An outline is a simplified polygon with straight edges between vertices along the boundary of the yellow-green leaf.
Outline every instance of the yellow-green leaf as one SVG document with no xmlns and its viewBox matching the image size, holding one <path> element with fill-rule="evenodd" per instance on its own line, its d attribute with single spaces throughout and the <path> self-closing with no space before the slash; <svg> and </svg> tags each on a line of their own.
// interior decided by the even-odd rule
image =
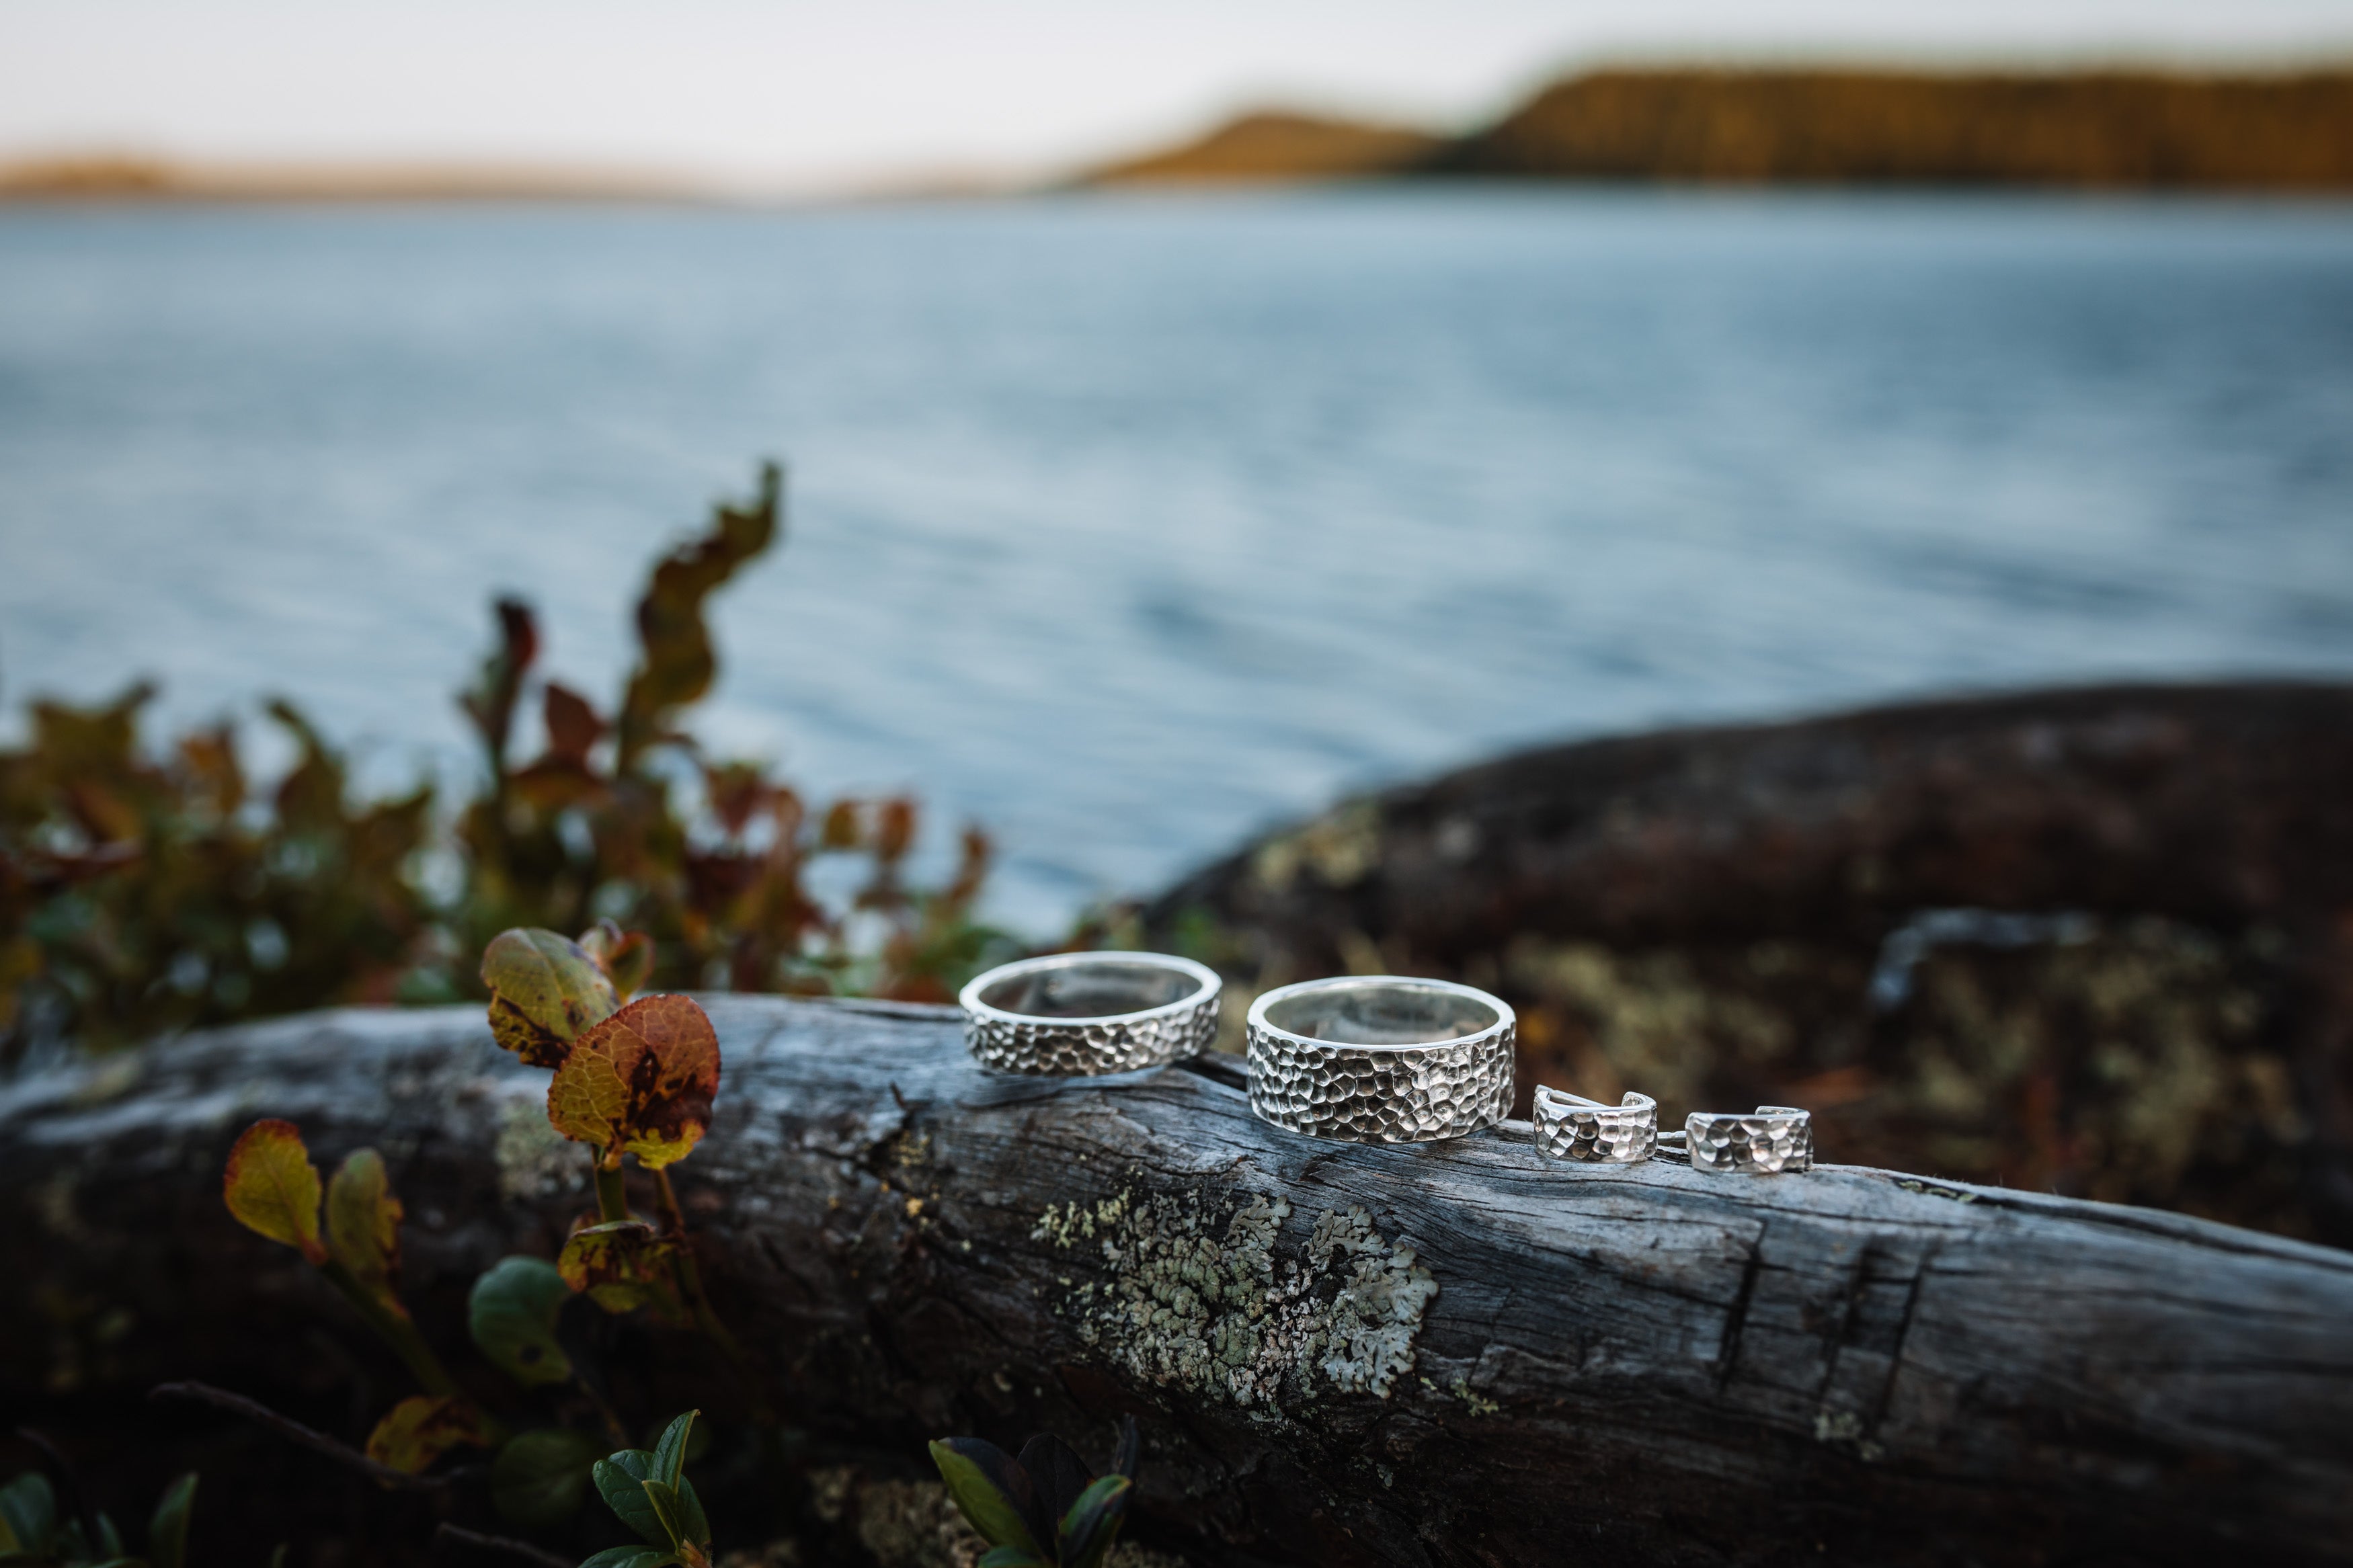
<svg viewBox="0 0 2353 1568">
<path fill-rule="evenodd" d="M 494 938 L 485 950 L 480 977 L 491 992 L 489 1016 L 497 1042 L 532 1066 L 553 1067 L 560 1065 L 578 1035 L 613 1015 L 619 1003 L 611 983 L 592 956 L 575 942 L 554 931 L 533 928 L 508 930 Z"/>
<path fill-rule="evenodd" d="M 548 1100 L 550 1121 L 565 1138 L 600 1146 L 607 1164 L 617 1168 L 625 1150 L 650 1169 L 667 1165 L 689 1153 L 708 1128 L 721 1070 L 719 1045 L 709 1018 L 698 1005 L 683 995 L 658 994 L 635 1001 L 581 1037 L 551 1080 Z"/>
<path fill-rule="evenodd" d="M 411 1474 L 420 1473 L 448 1449 L 460 1446 L 490 1447 L 480 1411 L 466 1399 L 451 1395 L 415 1395 L 399 1402 L 376 1426 L 366 1442 L 366 1456 L 381 1464 Z"/>
<path fill-rule="evenodd" d="M 994 1547 L 1015 1549 L 1037 1556 L 1039 1550 L 1025 1515 L 1030 1510 L 1034 1493 L 1031 1479 L 1018 1464 L 992 1445 L 973 1437 L 934 1440 L 928 1449 L 952 1498 L 970 1526 Z"/>
<path fill-rule="evenodd" d="M 565 1282 L 575 1290 L 586 1293 L 607 1312 L 623 1313 L 645 1306 L 660 1321 L 682 1324 L 688 1321 L 674 1279 L 674 1246 L 660 1239 L 653 1226 L 640 1220 L 624 1220 L 585 1227 L 569 1237 L 556 1266 Z"/>
<path fill-rule="evenodd" d="M 228 1157 L 224 1178 L 224 1198 L 232 1215 L 252 1231 L 298 1249 L 314 1265 L 326 1263 L 329 1254 L 320 1237 L 321 1183 L 297 1128 L 283 1120 L 270 1119 L 256 1122 L 242 1134 Z"/>
<path fill-rule="evenodd" d="M 357 1280 L 399 1317 L 408 1316 L 396 1294 L 399 1258 L 399 1229 L 404 1207 L 390 1191 L 385 1163 L 374 1149 L 361 1149 L 347 1157 L 329 1183 L 326 1205 L 327 1237 L 332 1254 Z"/>
<path fill-rule="evenodd" d="M 655 953 L 652 939 L 646 931 L 624 931 L 609 918 L 581 936 L 580 945 L 607 975 L 620 1002 L 627 1003 L 650 976 Z"/>
</svg>

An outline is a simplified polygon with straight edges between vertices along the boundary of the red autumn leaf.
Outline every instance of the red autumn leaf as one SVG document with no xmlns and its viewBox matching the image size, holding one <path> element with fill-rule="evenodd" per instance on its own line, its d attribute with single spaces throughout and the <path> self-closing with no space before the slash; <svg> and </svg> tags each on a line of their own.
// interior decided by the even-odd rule
<svg viewBox="0 0 2353 1568">
<path fill-rule="evenodd" d="M 579 1037 L 551 1081 L 547 1104 L 551 1123 L 566 1138 L 600 1146 L 607 1167 L 617 1168 L 622 1152 L 633 1152 L 646 1167 L 662 1167 L 689 1153 L 708 1128 L 721 1070 L 719 1045 L 708 1016 L 691 998 L 659 994 L 633 1002 Z"/>
<path fill-rule="evenodd" d="M 548 757 L 586 769 L 589 751 L 609 728 L 585 697 L 552 680 L 544 687 L 543 717 L 548 737 Z"/>
</svg>

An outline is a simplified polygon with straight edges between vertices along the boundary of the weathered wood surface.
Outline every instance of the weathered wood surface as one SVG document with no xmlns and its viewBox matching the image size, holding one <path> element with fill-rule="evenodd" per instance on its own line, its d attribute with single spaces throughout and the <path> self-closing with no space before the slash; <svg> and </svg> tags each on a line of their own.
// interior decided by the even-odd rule
<svg viewBox="0 0 2353 1568">
<path fill-rule="evenodd" d="M 798 1424 L 876 1447 L 963 1431 L 1006 1438 L 1052 1427 L 1100 1450 L 1122 1412 L 1144 1422 L 1147 1526 L 1201 1563 L 2004 1563 L 2341 1560 L 2353 1552 L 2353 1256 L 2148 1211 L 1923 1184 L 1884 1172 L 1835 1167 L 1788 1179 L 1712 1178 L 1662 1163 L 1621 1170 L 1545 1166 L 1510 1129 L 1441 1146 L 1374 1149 L 1314 1142 L 1256 1122 L 1224 1062 L 1089 1083 L 989 1079 L 971 1067 L 945 1012 L 724 997 L 712 1003 L 726 1059 L 716 1128 L 677 1174 L 720 1297 Z M 364 1142 L 385 1151 L 407 1206 L 410 1293 L 428 1331 L 452 1342 L 466 1281 L 505 1251 L 549 1252 L 586 1202 L 577 1159 L 533 1137 L 546 1077 L 500 1054 L 472 1013 L 322 1014 L 179 1040 L 129 1059 L 32 1076 L 0 1089 L 0 1264 L 10 1272 L 0 1364 L 16 1396 L 55 1373 L 57 1300 L 130 1316 L 103 1373 L 118 1384 L 195 1375 L 268 1396 L 295 1376 L 286 1350 L 326 1300 L 290 1255 L 237 1229 L 218 1207 L 217 1171 L 236 1131 L 262 1114 L 297 1121 L 323 1163 Z M 714 1371 L 699 1395 L 722 1410 L 741 1402 Z"/>
</svg>

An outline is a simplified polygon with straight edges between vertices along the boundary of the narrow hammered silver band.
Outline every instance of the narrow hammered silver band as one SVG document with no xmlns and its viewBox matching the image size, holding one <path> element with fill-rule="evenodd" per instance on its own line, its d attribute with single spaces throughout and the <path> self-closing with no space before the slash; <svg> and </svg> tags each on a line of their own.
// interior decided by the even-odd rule
<svg viewBox="0 0 2353 1568">
<path fill-rule="evenodd" d="M 1090 1076 L 1135 1070 L 1198 1055 L 1208 1048 L 1217 1033 L 1222 981 L 1215 972 L 1189 959 L 1158 953 L 1112 952 L 1056 954 L 1002 965 L 976 977 L 960 993 L 967 1046 L 983 1067 L 999 1072 L 1034 1075 Z"/>
<path fill-rule="evenodd" d="M 1511 1109 L 1515 1087 L 1515 1014 L 1501 1000 L 1474 988 L 1440 981 L 1382 976 L 1326 979 L 1286 986 L 1259 996 L 1248 1015 L 1247 1043 L 1250 1106 L 1257 1116 L 1277 1126 L 1313 1136 L 1359 1142 L 1414 1142 L 1459 1137 L 1503 1121 Z"/>
<path fill-rule="evenodd" d="M 1630 1090 L 1617 1107 L 1540 1085 L 1535 1090 L 1532 1114 L 1536 1147 L 1546 1157 L 1587 1163 L 1637 1163 L 1651 1159 L 1659 1141 L 1656 1100 Z"/>
<path fill-rule="evenodd" d="M 1791 1107 L 1760 1106 L 1752 1113 L 1693 1112 L 1687 1117 L 1685 1131 L 1661 1135 L 1662 1155 L 1686 1160 L 1695 1169 L 1716 1173 L 1801 1173 L 1812 1168 L 1813 1142 L 1810 1111 Z"/>
</svg>

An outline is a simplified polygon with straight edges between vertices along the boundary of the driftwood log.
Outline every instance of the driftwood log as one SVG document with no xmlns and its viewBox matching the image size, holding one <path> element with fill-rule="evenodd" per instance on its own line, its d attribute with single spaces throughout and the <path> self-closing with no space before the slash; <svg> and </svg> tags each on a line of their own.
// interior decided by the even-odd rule
<svg viewBox="0 0 2353 1568">
<path fill-rule="evenodd" d="M 1237 993 L 1353 968 L 1454 978 L 1499 991 L 1522 1012 L 1523 1093 L 1539 1078 L 1606 1099 L 1640 1088 L 1672 1107 L 1807 1104 L 1846 1156 L 2015 1187 L 2130 1201 L 2353 1247 L 2353 685 L 2241 682 L 2059 690 L 1905 704 L 1791 722 L 1673 731 L 1543 748 L 1356 799 L 1203 868 L 1142 910 L 1138 939 L 1214 959 Z"/>
<path fill-rule="evenodd" d="M 1229 1058 L 1102 1081 L 991 1079 L 969 1064 L 954 1017 L 939 1009 L 717 998 L 726 1070 L 713 1134 L 676 1173 L 714 1289 L 794 1423 L 814 1434 L 910 1455 L 934 1435 L 1065 1432 L 1100 1463 L 1115 1417 L 1135 1413 L 1146 1434 L 1140 1532 L 1196 1563 L 1525 1563 L 2325 1562 L 2353 1556 L 2353 1256 L 2181 1216 L 1835 1166 L 1784 1179 L 1711 1177 L 1662 1163 L 1613 1170 L 1540 1164 L 1520 1126 L 1434 1147 L 1361 1148 L 1292 1137 L 1251 1118 Z M 511 1250 L 549 1255 L 587 1201 L 578 1152 L 541 1131 L 544 1076 L 497 1052 L 476 1014 L 450 1011 L 313 1015 L 173 1041 L 142 1055 L 31 1074 L 0 1090 L 0 1261 L 9 1272 L 0 1358 L 12 1404 L 77 1376 L 85 1391 L 195 1376 L 269 1397 L 296 1384 L 303 1325 L 337 1310 L 291 1255 L 235 1227 L 217 1199 L 221 1159 L 240 1127 L 264 1114 L 295 1120 L 323 1164 L 364 1143 L 384 1151 L 407 1207 L 406 1268 L 420 1322 L 462 1361 L 459 1303 L 473 1274 Z M 690 1393 L 723 1415 L 742 1409 L 744 1393 L 714 1366 Z"/>
</svg>

